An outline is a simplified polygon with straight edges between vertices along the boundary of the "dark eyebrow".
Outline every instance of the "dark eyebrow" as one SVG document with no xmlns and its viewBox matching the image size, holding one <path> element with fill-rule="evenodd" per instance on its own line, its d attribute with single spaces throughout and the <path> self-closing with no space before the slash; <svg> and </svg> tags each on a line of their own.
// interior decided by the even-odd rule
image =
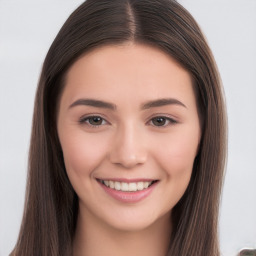
<svg viewBox="0 0 256 256">
<path fill-rule="evenodd" d="M 100 108 L 104 108 L 112 110 L 116 110 L 116 105 L 114 105 L 114 104 L 99 100 L 89 99 L 79 99 L 77 100 L 70 105 L 69 108 L 71 108 L 75 106 L 84 105 Z"/>
<path fill-rule="evenodd" d="M 85 105 L 100 108 L 104 108 L 112 110 L 116 110 L 117 108 L 118 107 L 114 104 L 107 102 L 99 100 L 91 99 L 78 99 L 69 106 L 69 108 L 71 108 L 75 106 Z M 162 98 L 164 99 L 159 99 L 146 102 L 147 103 L 142 104 L 141 109 L 144 110 L 151 108 L 164 106 L 169 105 L 178 105 L 182 106 L 186 108 L 186 107 L 183 103 L 176 99 L 172 98 Z"/>
<path fill-rule="evenodd" d="M 183 103 L 176 99 L 172 98 L 162 98 L 164 99 L 159 99 L 150 101 L 143 104 L 141 108 L 144 110 L 147 109 L 151 108 L 164 106 L 167 105 L 179 105 L 183 107 L 187 108 Z"/>
</svg>

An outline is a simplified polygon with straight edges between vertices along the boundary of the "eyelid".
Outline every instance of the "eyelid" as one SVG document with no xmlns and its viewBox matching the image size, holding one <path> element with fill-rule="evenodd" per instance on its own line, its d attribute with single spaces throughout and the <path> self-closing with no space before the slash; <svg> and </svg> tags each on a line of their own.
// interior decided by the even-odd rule
<svg viewBox="0 0 256 256">
<path fill-rule="evenodd" d="M 166 125 L 166 124 L 162 126 L 157 126 L 152 124 L 148 124 L 158 128 L 163 128 L 174 125 L 179 123 L 177 119 L 177 118 L 174 117 L 166 114 L 157 114 L 155 115 L 150 117 L 149 121 L 147 123 L 153 122 L 151 121 L 155 118 L 163 118 L 165 119 L 170 123 Z"/>
<path fill-rule="evenodd" d="M 111 124 L 100 114 L 89 114 L 85 115 L 78 119 L 80 120 L 78 121 L 80 124 L 84 124 L 90 127 L 95 128 L 108 124 Z M 98 117 L 102 119 L 105 123 L 103 124 L 97 125 L 93 125 L 87 122 L 86 121 L 94 117 Z"/>
<path fill-rule="evenodd" d="M 167 114 L 155 114 L 150 117 L 146 123 L 148 125 L 150 125 L 159 128 L 163 128 L 177 124 L 179 121 L 174 117 Z M 78 122 L 81 124 L 84 124 L 90 127 L 95 128 L 106 125 L 110 124 L 102 114 L 87 114 L 80 117 Z M 157 126 L 153 124 L 152 125 L 152 120 L 156 118 L 163 118 L 167 120 L 168 124 L 163 125 L 161 126 Z M 87 122 L 88 118 L 89 119 L 95 117 L 100 117 L 103 121 L 105 123 L 98 125 L 93 125 Z"/>
</svg>

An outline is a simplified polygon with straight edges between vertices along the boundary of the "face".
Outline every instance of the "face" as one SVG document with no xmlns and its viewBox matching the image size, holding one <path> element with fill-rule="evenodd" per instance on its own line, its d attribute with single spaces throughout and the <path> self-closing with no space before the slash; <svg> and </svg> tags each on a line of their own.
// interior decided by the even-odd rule
<svg viewBox="0 0 256 256">
<path fill-rule="evenodd" d="M 198 113 L 190 75 L 169 56 L 157 49 L 148 46 L 135 44 L 127 44 L 116 46 L 104 46 L 88 53 L 75 62 L 68 71 L 65 87 L 60 100 L 57 125 L 58 133 L 63 153 L 67 173 L 72 185 L 78 196 L 80 212 L 87 218 L 93 218 L 109 227 L 121 230 L 136 230 L 143 229 L 158 222 L 162 217 L 170 215 L 173 208 L 183 195 L 189 183 L 195 158 L 200 140 L 200 129 Z"/>
</svg>

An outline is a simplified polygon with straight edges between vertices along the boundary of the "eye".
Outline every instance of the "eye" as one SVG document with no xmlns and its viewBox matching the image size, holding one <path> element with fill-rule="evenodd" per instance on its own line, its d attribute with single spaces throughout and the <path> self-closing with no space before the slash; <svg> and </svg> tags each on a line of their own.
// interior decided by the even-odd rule
<svg viewBox="0 0 256 256">
<path fill-rule="evenodd" d="M 107 123 L 102 117 L 98 116 L 87 116 L 89 117 L 85 117 L 81 118 L 79 122 L 82 124 L 84 123 L 88 125 L 97 127 L 98 126 L 105 125 Z"/>
<path fill-rule="evenodd" d="M 177 122 L 177 121 L 171 118 L 162 116 L 160 116 L 152 118 L 150 122 L 151 122 L 152 125 L 159 127 L 164 127 L 172 124 L 176 124 Z"/>
</svg>

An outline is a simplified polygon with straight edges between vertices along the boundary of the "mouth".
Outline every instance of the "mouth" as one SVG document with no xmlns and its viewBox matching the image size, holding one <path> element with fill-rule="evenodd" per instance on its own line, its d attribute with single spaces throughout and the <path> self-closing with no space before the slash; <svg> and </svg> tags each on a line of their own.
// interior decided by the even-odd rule
<svg viewBox="0 0 256 256">
<path fill-rule="evenodd" d="M 121 181 L 107 180 L 97 179 L 97 181 L 101 183 L 103 185 L 111 189 L 118 191 L 127 192 L 131 192 L 142 191 L 147 189 L 157 182 L 159 181 L 157 180 L 144 181 L 132 182 L 125 182 Z"/>
</svg>

